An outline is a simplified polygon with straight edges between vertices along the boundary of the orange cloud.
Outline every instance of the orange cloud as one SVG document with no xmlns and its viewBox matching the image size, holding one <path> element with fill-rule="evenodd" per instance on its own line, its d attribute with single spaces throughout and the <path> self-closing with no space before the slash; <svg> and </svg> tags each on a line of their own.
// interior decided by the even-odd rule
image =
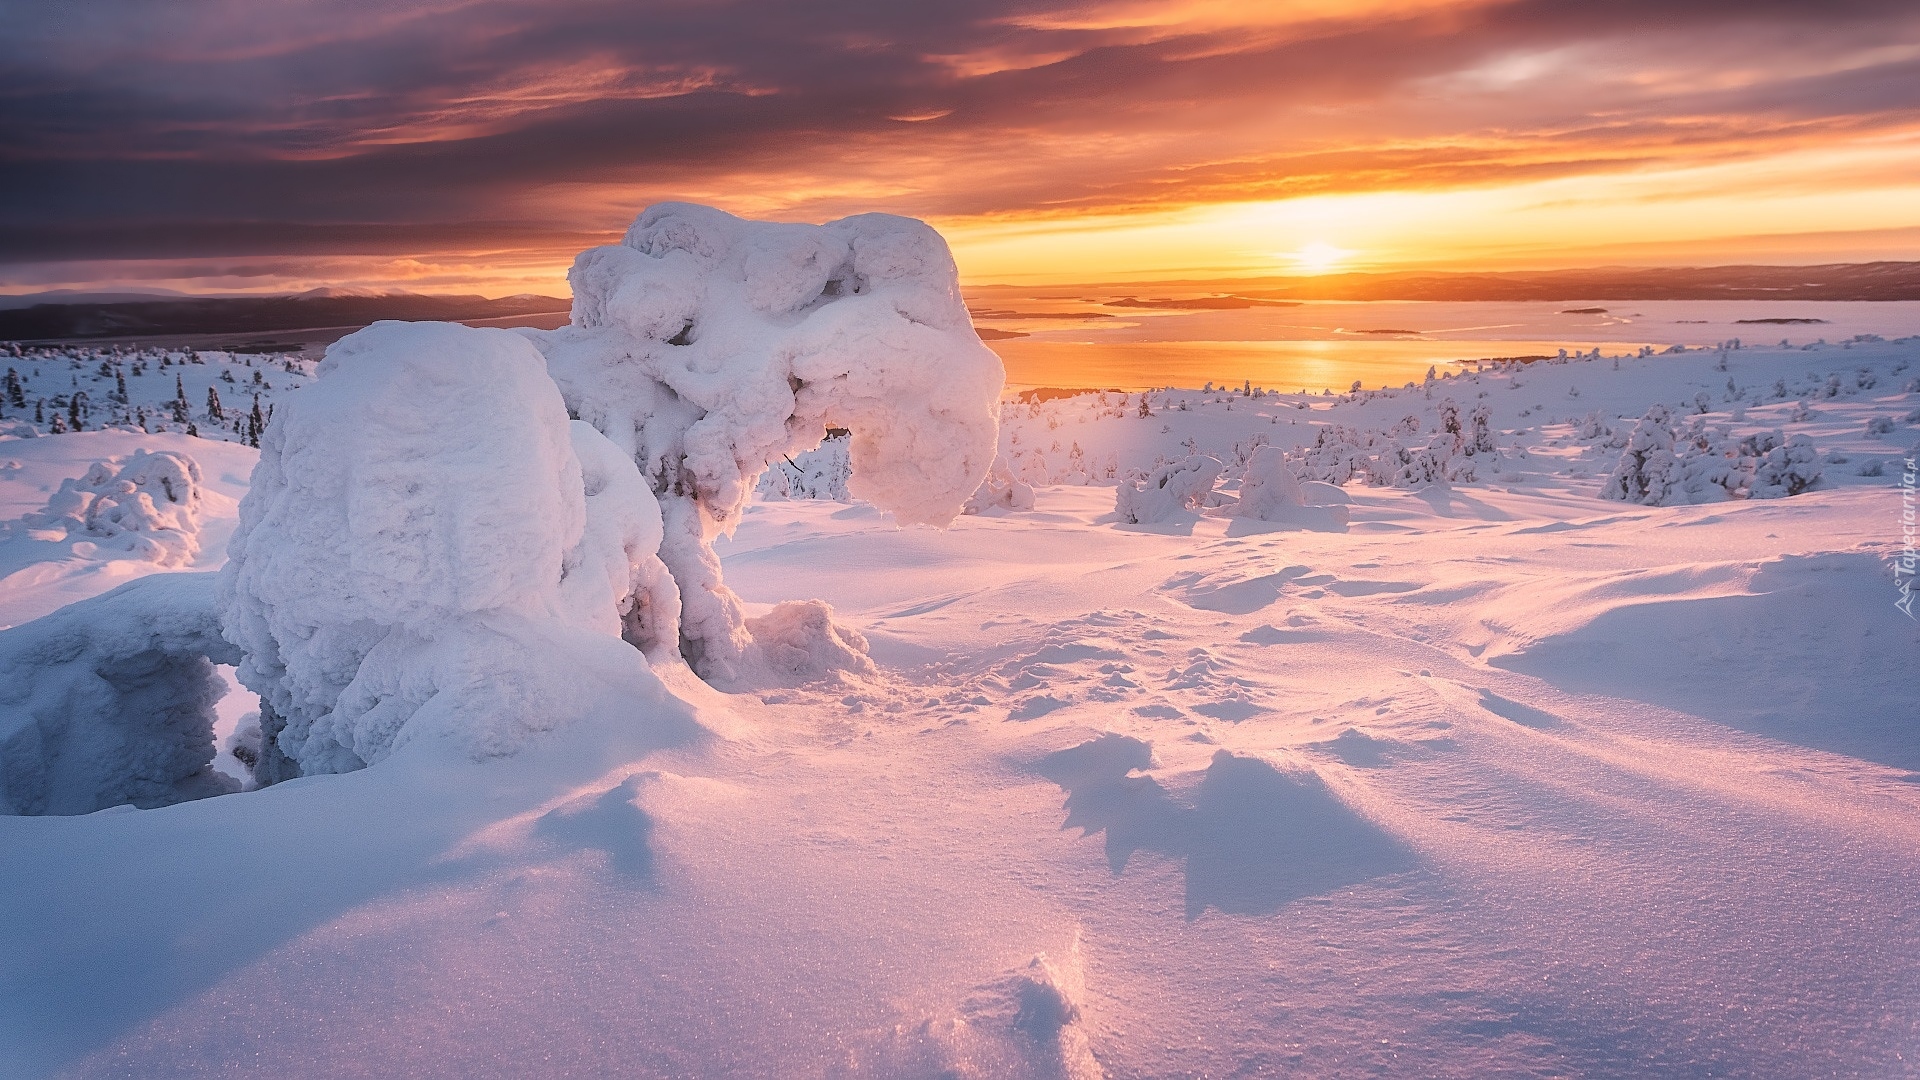
<svg viewBox="0 0 1920 1080">
<path fill-rule="evenodd" d="M 115 9 L 77 38 L 66 21 L 26 12 L 0 55 L 0 286 L 167 272 L 229 287 L 242 263 L 257 283 L 336 272 L 409 281 L 390 259 L 437 267 L 430 280 L 498 290 L 560 289 L 572 245 L 613 234 L 647 202 L 688 197 L 752 215 L 812 220 L 877 209 L 928 217 L 950 234 L 971 281 L 1284 271 L 1287 254 L 1321 244 L 1370 265 L 1549 265 L 1621 254 L 1695 261 L 1717 251 L 1791 250 L 1819 262 L 1842 250 L 1914 255 L 1910 230 L 1919 226 L 1920 13 L 1907 3 L 1837 0 L 1817 8 L 1784 0 L 1321 0 L 1256 6 L 1219 0 L 983 0 L 962 10 L 738 0 L 730 6 L 424 3 L 405 10 L 303 0 L 245 10 L 188 0 L 159 35 L 152 12 Z"/>
</svg>

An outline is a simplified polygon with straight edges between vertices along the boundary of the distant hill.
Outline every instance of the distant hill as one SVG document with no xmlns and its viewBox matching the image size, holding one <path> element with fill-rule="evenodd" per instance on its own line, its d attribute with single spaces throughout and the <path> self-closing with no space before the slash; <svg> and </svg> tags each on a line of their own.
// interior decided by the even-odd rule
<svg viewBox="0 0 1920 1080">
<path fill-rule="evenodd" d="M 476 321 L 568 311 L 570 300 L 524 294 L 497 300 L 478 296 L 431 296 L 405 293 L 365 295 L 343 290 L 321 289 L 297 296 L 226 298 L 160 298 L 129 300 L 119 297 L 73 302 L 45 302 L 0 312 L 0 340 L 37 341 L 198 334 L 228 334 L 361 326 L 382 320 Z"/>
<path fill-rule="evenodd" d="M 1920 262 L 1888 262 L 1798 266 L 1652 267 L 1609 267 L 1585 269 L 1496 273 L 1436 272 L 1353 273 L 1291 278 L 1181 283 L 1187 286 L 1210 285 L 1246 297 L 1299 300 L 1422 300 L 1447 301 L 1529 300 L 1558 302 L 1588 300 L 1627 301 L 1681 300 L 1920 301 Z"/>
</svg>

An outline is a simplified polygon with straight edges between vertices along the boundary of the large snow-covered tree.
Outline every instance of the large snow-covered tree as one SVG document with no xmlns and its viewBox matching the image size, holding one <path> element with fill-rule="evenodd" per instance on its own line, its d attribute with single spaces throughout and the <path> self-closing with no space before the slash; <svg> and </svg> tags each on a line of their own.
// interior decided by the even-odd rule
<svg viewBox="0 0 1920 1080">
<path fill-rule="evenodd" d="M 876 213 L 816 225 L 750 222 L 708 207 L 668 203 L 645 210 L 620 242 L 581 253 L 569 274 L 575 297 L 569 325 L 533 335 L 573 414 L 589 422 L 635 460 L 660 501 L 666 529 L 660 555 L 680 587 L 682 653 L 703 676 L 721 683 L 754 678 L 753 637 L 739 600 L 725 585 L 711 542 L 734 527 L 768 464 L 819 445 L 830 427 L 850 428 L 851 492 L 909 523 L 947 524 L 959 513 L 993 463 L 1003 371 L 997 356 L 980 343 L 959 293 L 956 265 L 940 235 L 920 221 Z"/>
</svg>

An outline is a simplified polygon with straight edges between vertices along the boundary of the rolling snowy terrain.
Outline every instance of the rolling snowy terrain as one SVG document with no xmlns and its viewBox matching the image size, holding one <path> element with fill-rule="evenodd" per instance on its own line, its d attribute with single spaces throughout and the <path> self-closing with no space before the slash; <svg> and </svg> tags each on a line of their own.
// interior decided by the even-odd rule
<svg viewBox="0 0 1920 1080">
<path fill-rule="evenodd" d="M 589 650 L 558 666 L 578 715 L 497 754 L 432 754 L 423 737 L 370 767 L 160 807 L 0 819 L 0 1075 L 1234 1076 L 1239 1075 L 1907 1075 L 1920 1065 L 1920 730 L 1911 719 L 1920 628 L 1901 608 L 1920 408 L 1920 338 L 1557 358 L 1342 394 L 1272 393 L 1248 384 L 1003 402 L 994 471 L 952 526 L 907 525 L 846 494 L 861 453 L 841 439 L 775 467 L 713 550 L 757 635 L 786 601 L 824 600 L 860 661 L 717 689 L 657 649 L 634 676 Z M 0 440 L 0 622 L 33 633 L 31 620 L 135 578 L 220 566 L 258 450 L 203 416 L 207 389 L 252 382 L 245 357 L 183 367 L 197 438 L 169 429 L 174 380 L 114 407 L 149 426 Z M 308 372 L 273 359 L 281 436 L 342 456 Z M 513 482 L 448 458 L 477 516 Z M 501 686 L 572 636 L 558 626 L 525 632 L 533 662 L 499 653 Z M 116 361 L 89 356 L 32 378 L 112 386 Z M 242 775 L 229 737 L 257 701 L 238 689 L 223 704 L 221 771 Z M 439 413 L 401 381 L 397 425 L 467 424 Z M 162 481 L 143 451 L 192 459 L 199 479 Z M 490 386 L 513 399 L 520 355 L 502 343 Z M 607 483 L 576 426 L 590 500 Z"/>
</svg>

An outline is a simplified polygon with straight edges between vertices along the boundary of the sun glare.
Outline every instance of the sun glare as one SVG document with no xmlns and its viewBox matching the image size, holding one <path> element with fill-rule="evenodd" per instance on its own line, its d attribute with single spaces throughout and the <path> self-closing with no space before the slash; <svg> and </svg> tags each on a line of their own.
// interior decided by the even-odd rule
<svg viewBox="0 0 1920 1080">
<path fill-rule="evenodd" d="M 1309 275 L 1328 274 L 1354 253 L 1321 241 L 1315 241 L 1290 254 L 1297 272 Z"/>
</svg>

